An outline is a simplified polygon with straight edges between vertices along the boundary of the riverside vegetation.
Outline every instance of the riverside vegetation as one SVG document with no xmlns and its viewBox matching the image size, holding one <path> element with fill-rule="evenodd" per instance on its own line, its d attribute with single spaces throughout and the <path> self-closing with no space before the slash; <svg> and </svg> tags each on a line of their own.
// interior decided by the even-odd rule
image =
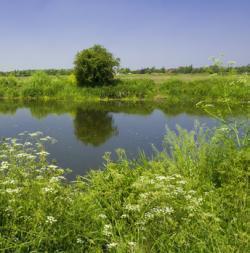
<svg viewBox="0 0 250 253">
<path fill-rule="evenodd" d="M 0 98 L 31 99 L 41 99 L 46 100 L 50 99 L 57 100 L 83 101 L 90 100 L 163 100 L 173 103 L 183 102 L 185 101 L 197 103 L 201 100 L 208 101 L 221 102 L 225 100 L 225 96 L 232 102 L 247 102 L 250 96 L 249 89 L 250 80 L 248 76 L 240 75 L 231 75 L 227 76 L 213 75 L 204 75 L 197 78 L 193 75 L 188 78 L 176 75 L 155 75 L 143 77 L 143 75 L 135 76 L 134 74 L 132 79 L 129 75 L 122 75 L 114 81 L 114 85 L 110 85 L 99 87 L 77 87 L 74 75 L 56 76 L 51 76 L 43 72 L 36 72 L 30 77 L 23 77 L 19 78 L 11 76 L 0 77 Z M 223 93 L 227 90 L 226 94 Z"/>
<path fill-rule="evenodd" d="M 65 176 L 66 171 L 47 161 L 48 154 L 44 148 L 44 143 L 53 139 L 40 133 L 21 133 L 17 139 L 4 139 L 0 145 L 0 248 L 2 252 L 194 252 L 247 252 L 248 245 L 247 220 L 249 216 L 247 204 L 248 200 L 249 132 L 249 125 L 241 125 L 239 129 L 230 124 L 207 130 L 197 124 L 194 131 L 189 132 L 179 128 L 178 134 L 168 130 L 163 143 L 163 152 L 156 151 L 153 159 L 148 159 L 142 153 L 136 160 L 127 160 L 124 150 L 117 150 L 118 161 L 112 161 L 108 152 L 104 157 L 106 164 L 104 170 L 92 171 L 84 177 L 79 176 L 74 182 L 66 182 Z"/>
</svg>

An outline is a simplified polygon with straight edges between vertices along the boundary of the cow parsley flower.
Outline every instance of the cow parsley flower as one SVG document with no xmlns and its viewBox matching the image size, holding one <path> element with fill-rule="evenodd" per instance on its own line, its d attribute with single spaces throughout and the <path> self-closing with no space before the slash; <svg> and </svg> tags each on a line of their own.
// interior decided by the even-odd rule
<svg viewBox="0 0 250 253">
<path fill-rule="evenodd" d="M 57 223 L 57 219 L 56 219 L 52 216 L 47 216 L 46 219 L 46 223 L 51 224 L 55 223 L 56 221 Z"/>
</svg>

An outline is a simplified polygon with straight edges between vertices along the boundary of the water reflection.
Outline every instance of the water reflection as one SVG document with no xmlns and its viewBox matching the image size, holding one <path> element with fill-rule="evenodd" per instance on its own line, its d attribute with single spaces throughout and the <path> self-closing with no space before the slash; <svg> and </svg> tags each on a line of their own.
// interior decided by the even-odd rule
<svg viewBox="0 0 250 253">
<path fill-rule="evenodd" d="M 91 110 L 87 109 L 87 110 L 80 107 L 76 108 L 76 114 L 74 120 L 74 132 L 78 140 L 82 141 L 85 145 L 92 145 L 96 147 L 106 142 L 110 138 L 114 135 L 118 135 L 118 129 L 115 125 L 112 115 L 108 113 L 110 112 L 91 109 Z"/>
</svg>

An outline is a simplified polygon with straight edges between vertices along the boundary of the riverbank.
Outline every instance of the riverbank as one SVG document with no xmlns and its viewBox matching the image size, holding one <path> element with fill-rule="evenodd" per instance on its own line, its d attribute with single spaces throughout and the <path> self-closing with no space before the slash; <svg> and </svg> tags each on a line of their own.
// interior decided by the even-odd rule
<svg viewBox="0 0 250 253">
<path fill-rule="evenodd" d="M 54 100 L 79 101 L 125 100 L 129 101 L 142 100 L 147 100 L 152 101 L 163 100 L 173 104 L 183 102 L 190 102 L 197 103 L 201 101 L 210 102 L 222 102 L 229 99 L 231 103 L 248 102 L 250 97 L 249 90 L 250 78 L 244 75 L 228 76 L 201 75 L 195 76 L 173 75 L 169 76 L 153 75 L 148 75 L 142 76 L 140 80 L 138 75 L 131 77 L 127 74 L 118 78 L 114 86 L 107 86 L 92 88 L 80 88 L 76 86 L 74 75 L 64 76 L 50 76 L 42 72 L 36 72 L 33 76 L 24 78 L 8 77 L 0 77 L 0 98 L 11 99 L 31 99 Z"/>
<path fill-rule="evenodd" d="M 247 173 L 249 147 L 248 136 L 242 133 L 239 137 L 233 125 L 223 125 L 216 129 L 205 130 L 198 125 L 193 133 L 179 128 L 178 134 L 169 131 L 164 139 L 163 152 L 156 152 L 153 158 L 149 159 L 142 155 L 137 160 L 128 160 L 124 151 L 117 150 L 118 161 L 111 161 L 109 154 L 105 155 L 105 170 L 92 171 L 85 177 L 79 177 L 73 182 L 67 184 L 64 177 L 66 172 L 55 165 L 47 162 L 48 153 L 44 149 L 43 143 L 51 139 L 38 133 L 22 133 L 19 138 L 23 140 L 7 139 L 1 142 L 0 147 L 1 164 L 0 169 L 0 250 L 4 252 L 29 252 L 33 251 L 46 252 L 187 252 L 246 252 L 248 243 L 247 228 L 247 192 L 248 188 Z"/>
</svg>

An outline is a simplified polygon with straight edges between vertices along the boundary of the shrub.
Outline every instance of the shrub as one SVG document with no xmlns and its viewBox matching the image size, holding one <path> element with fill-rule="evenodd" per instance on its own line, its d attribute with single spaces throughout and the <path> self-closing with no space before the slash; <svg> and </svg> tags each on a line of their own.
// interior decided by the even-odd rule
<svg viewBox="0 0 250 253">
<path fill-rule="evenodd" d="M 87 49 L 77 53 L 74 64 L 75 64 L 75 73 L 78 86 L 101 86 L 110 84 L 114 81 L 115 67 L 119 67 L 119 59 L 115 59 L 114 56 L 103 47 L 99 45 L 96 45 L 91 48 Z"/>
<path fill-rule="evenodd" d="M 7 88 L 16 88 L 18 84 L 18 81 L 16 77 L 12 76 L 7 76 L 9 77 L 0 77 L 0 86 Z"/>
</svg>

